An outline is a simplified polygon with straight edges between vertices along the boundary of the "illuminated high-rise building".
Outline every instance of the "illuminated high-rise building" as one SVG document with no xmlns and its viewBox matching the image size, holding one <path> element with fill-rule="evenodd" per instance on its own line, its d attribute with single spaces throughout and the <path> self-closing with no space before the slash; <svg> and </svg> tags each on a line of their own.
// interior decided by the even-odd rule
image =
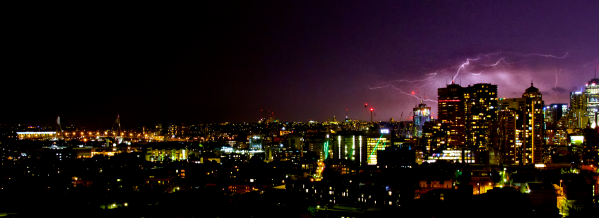
<svg viewBox="0 0 599 218">
<path fill-rule="evenodd" d="M 566 122 L 569 110 L 568 109 L 568 104 L 562 104 L 556 104 L 546 105 L 543 109 L 544 117 L 545 139 L 545 145 L 550 146 L 557 146 L 561 145 L 561 141 L 566 139 L 563 137 L 568 135 L 561 134 L 567 129 L 567 125 L 564 125 Z"/>
<path fill-rule="evenodd" d="M 367 138 L 363 131 L 341 131 L 334 135 L 330 135 L 330 140 L 326 140 L 323 147 L 324 152 L 322 152 L 326 154 L 326 159 L 340 160 L 349 160 L 355 162 L 359 165 L 366 165 L 368 160 L 367 153 Z"/>
<path fill-rule="evenodd" d="M 545 121 L 545 128 L 547 129 L 551 129 L 560 128 L 560 126 L 558 126 L 559 122 L 559 121 L 562 117 L 567 116 L 568 110 L 568 104 L 564 103 L 559 103 L 561 104 L 554 104 L 548 105 L 543 108 L 544 117 Z"/>
<path fill-rule="evenodd" d="M 568 124 L 568 128 L 575 129 L 584 129 L 589 121 L 589 118 L 587 114 L 587 105 L 588 100 L 587 98 L 587 94 L 581 91 L 579 92 L 570 92 L 570 118 Z"/>
<path fill-rule="evenodd" d="M 418 107 L 413 108 L 413 123 L 414 121 L 413 128 L 414 128 L 413 132 L 416 137 L 422 137 L 423 127 L 425 123 L 431 121 L 431 108 L 429 107 L 425 104 L 422 103 L 418 105 Z"/>
<path fill-rule="evenodd" d="M 466 126 L 465 130 L 466 138 L 466 145 L 475 148 L 487 148 L 491 143 L 491 138 L 493 135 L 491 131 L 492 123 L 497 121 L 497 104 L 498 100 L 497 95 L 497 85 L 493 85 L 485 83 L 479 83 L 465 88 L 464 97 L 465 104 L 464 108 L 465 112 L 465 122 Z"/>
<path fill-rule="evenodd" d="M 599 111 L 599 79 L 595 78 L 589 81 L 586 85 L 584 93 L 586 94 L 587 106 L 586 105 L 587 112 L 587 116 L 589 120 L 588 123 L 590 123 L 592 129 L 598 125 L 599 119 L 597 115 L 598 115 Z"/>
<path fill-rule="evenodd" d="M 452 84 L 448 84 L 446 88 L 438 88 L 438 122 L 440 122 L 443 130 L 447 132 L 447 146 L 451 148 L 459 148 L 465 145 L 465 112 L 464 108 L 465 104 L 464 99 L 464 91 L 462 87 L 452 82 Z"/>
<path fill-rule="evenodd" d="M 341 131 L 334 135 L 331 135 L 332 139 L 328 143 L 330 144 L 325 144 L 325 149 L 332 160 L 348 160 L 353 161 L 361 165 L 377 165 L 378 155 L 378 151 L 385 150 L 385 148 L 392 145 L 392 130 L 385 128 L 378 128 L 372 127 L 367 130 L 361 131 Z"/>
<path fill-rule="evenodd" d="M 525 132 L 523 145 L 526 145 L 525 149 L 527 154 L 531 154 L 527 156 L 534 164 L 543 163 L 543 150 L 544 128 L 543 121 L 544 123 L 543 115 L 542 111 L 544 103 L 542 99 L 542 95 L 538 88 L 534 87 L 531 82 L 531 87 L 528 88 L 522 97 L 526 99 L 526 107 L 523 114 L 524 122 L 525 120 L 524 129 L 528 132 Z"/>
<path fill-rule="evenodd" d="M 444 88 L 439 88 L 438 93 L 438 120 L 441 124 L 443 129 L 447 131 L 448 141 L 448 146 L 455 148 L 468 147 L 472 148 L 487 147 L 490 143 L 490 129 L 491 123 L 497 121 L 497 86 L 484 83 L 475 84 L 471 86 L 465 87 L 453 83 Z"/>
<path fill-rule="evenodd" d="M 599 79 L 595 78 L 589 81 L 581 91 L 571 92 L 570 96 L 570 119 L 568 123 L 569 128 L 585 129 L 588 125 L 592 128 L 597 127 L 599 120 Z"/>
<path fill-rule="evenodd" d="M 543 115 L 544 103 L 542 99 L 542 95 L 538 89 L 531 82 L 531 87 L 527 88 L 521 98 L 504 99 L 500 100 L 501 107 L 500 116 L 500 126 L 505 124 L 500 129 L 500 142 L 502 146 L 503 152 L 504 163 L 511 164 L 536 164 L 543 163 L 543 152 L 544 136 L 545 132 Z M 515 122 L 515 128 L 510 127 Z"/>
<path fill-rule="evenodd" d="M 517 127 L 518 115 L 517 110 L 508 108 L 509 109 L 502 109 L 499 113 L 499 139 L 500 157 L 502 164 L 507 164 L 511 165 L 515 164 L 519 164 L 522 154 L 521 156 L 522 149 L 521 151 L 522 144 L 519 136 L 521 131 Z"/>
<path fill-rule="evenodd" d="M 432 120 L 434 121 L 426 122 L 423 128 L 423 137 L 420 141 L 419 145 L 424 146 L 423 149 L 424 151 L 429 152 L 433 151 L 439 148 L 443 145 L 445 144 L 446 136 L 446 132 L 441 130 L 441 123 L 438 123 L 437 120 Z"/>
<path fill-rule="evenodd" d="M 390 147 L 392 144 L 392 130 L 385 128 L 370 128 L 365 131 L 366 141 L 366 147 L 367 161 L 366 159 L 368 165 L 377 165 L 378 155 L 378 150 L 385 150 L 386 147 Z"/>
</svg>

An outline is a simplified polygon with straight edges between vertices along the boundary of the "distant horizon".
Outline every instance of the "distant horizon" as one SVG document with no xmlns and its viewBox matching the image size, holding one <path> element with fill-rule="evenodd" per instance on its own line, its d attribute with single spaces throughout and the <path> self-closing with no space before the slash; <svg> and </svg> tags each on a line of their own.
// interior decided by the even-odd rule
<svg viewBox="0 0 599 218">
<path fill-rule="evenodd" d="M 85 118 L 81 116 L 68 117 L 70 116 L 61 116 L 61 123 L 65 124 L 81 126 L 88 126 L 111 125 L 108 120 L 98 122 L 99 120 L 98 116 L 90 116 Z M 228 121 L 226 120 L 210 122 L 199 122 L 180 120 L 182 121 L 161 121 L 159 120 L 147 122 L 133 122 L 133 126 L 145 126 L 159 124 L 182 124 L 180 123 L 189 124 L 216 124 L 228 122 L 231 123 L 258 123 L 260 117 L 258 117 L 253 121 Z M 47 126 L 51 126 L 56 124 L 56 116 L 52 119 L 44 121 L 33 121 L 35 120 L 19 122 L 14 120 L 6 122 L 7 121 L 0 122 L 0 124 L 37 124 Z M 345 115 L 339 116 L 334 114 L 329 117 L 325 117 L 324 120 L 310 119 L 303 121 L 292 121 L 280 120 L 281 123 L 308 122 L 311 120 L 319 122 L 324 122 L 328 119 L 332 120 L 334 115 L 341 120 L 346 120 Z M 115 123 L 118 116 L 127 120 L 127 114 L 120 113 L 116 113 L 110 122 Z M 408 116 L 402 120 L 399 120 L 399 118 L 391 117 L 377 121 L 378 122 L 387 122 L 392 118 L 396 121 L 410 121 Z M 353 118 L 349 115 L 348 119 L 369 122 L 370 114 L 368 110 L 366 115 L 362 114 L 368 119 Z M 437 106 L 437 102 L 426 102 L 422 102 L 428 106 L 436 108 Z M 498 98 L 518 98 L 522 96 L 516 92 L 512 93 L 516 96 L 508 97 L 502 97 L 498 95 Z M 481 82 L 465 85 L 461 85 L 458 83 L 454 83 L 464 87 L 468 87 L 468 85 L 480 84 L 482 83 L 496 85 L 488 82 Z M 566 104 L 570 107 L 570 102 L 565 102 L 559 103 L 555 102 L 547 103 L 546 101 L 546 105 L 557 104 Z M 110 117 L 105 112 L 102 117 L 106 119 Z M 531 85 L 522 88 L 522 94 L 529 86 Z M 429 99 L 436 101 L 438 96 L 435 96 L 435 99 Z M 432 116 L 437 117 L 436 111 Z M 279 119 L 276 115 L 275 113 L 275 119 Z M 500 86 L 498 86 L 498 93 L 500 89 Z M 370 104 L 367 109 L 371 108 Z M 73 122 L 69 120 L 77 120 Z"/>
</svg>

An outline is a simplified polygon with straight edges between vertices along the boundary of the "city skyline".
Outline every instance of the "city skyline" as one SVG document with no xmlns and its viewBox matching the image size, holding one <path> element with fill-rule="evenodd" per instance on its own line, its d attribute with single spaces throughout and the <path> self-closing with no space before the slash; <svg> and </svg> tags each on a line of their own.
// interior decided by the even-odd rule
<svg viewBox="0 0 599 218">
<path fill-rule="evenodd" d="M 0 217 L 232 217 L 343 217 L 595 217 L 599 212 L 599 22 L 599 0 L 563 0 L 441 1 L 437 0 L 247 1 L 200 1 L 187 3 L 145 2 L 5 3 L 3 40 L 4 62 L 0 90 L 0 204 Z"/>
<path fill-rule="evenodd" d="M 81 120 L 65 120 L 63 115 L 56 116 L 51 118 L 26 122 L 23 120 L 16 120 L 12 122 L 7 122 L 7 124 L 40 125 L 43 127 L 56 127 L 59 118 L 62 124 L 80 126 L 88 126 L 102 129 L 110 126 L 114 127 L 121 119 L 120 113 L 112 116 L 111 118 L 109 114 L 103 114 L 104 121 L 94 117 L 77 117 Z M 136 121 L 126 124 L 127 128 L 136 128 L 142 126 L 151 126 L 155 124 L 161 124 L 165 125 L 170 124 L 185 123 L 189 125 L 198 124 L 241 123 L 259 123 L 263 118 L 265 122 L 275 113 L 267 110 L 261 110 L 257 115 L 256 119 L 252 121 L 248 121 L 232 122 L 228 120 L 223 120 L 211 122 L 189 122 L 193 119 L 185 120 L 170 120 L 166 119 L 149 121 Z M 330 122 L 334 120 L 343 121 L 346 116 L 330 115 L 322 120 L 308 119 L 310 120 L 281 120 L 275 115 L 274 120 L 284 123 L 307 123 L 311 121 L 320 122 Z M 399 121 L 413 121 L 414 114 L 410 111 L 405 113 L 402 111 L 400 117 L 380 118 L 374 113 L 374 121 L 379 122 L 389 122 L 390 120 Z M 360 117 L 352 117 L 348 116 L 347 119 L 365 122 L 369 122 L 371 117 L 371 110 L 375 109 L 366 103 L 365 107 L 361 107 L 364 113 L 358 115 Z M 431 108 L 437 108 L 439 102 L 431 98 L 427 99 L 417 99 L 418 101 L 413 107 L 423 104 Z M 496 84 L 488 83 L 481 83 L 462 85 L 454 81 L 453 84 L 465 88 L 475 85 L 487 84 L 497 86 Z M 516 90 L 512 93 L 511 97 L 497 96 L 502 99 L 511 98 L 517 98 L 521 93 Z M 556 104 L 561 104 L 570 105 L 570 100 L 560 103 L 554 103 L 550 101 L 545 105 Z M 435 110 L 432 114 L 432 119 L 438 119 L 438 115 Z M 524 89 L 533 86 L 532 82 Z M 494 94 L 500 93 L 500 88 L 497 88 L 498 92 Z M 72 118 L 67 113 L 66 117 Z M 440 96 L 434 96 L 436 100 Z M 445 85 L 448 87 L 453 83 Z M 440 90 L 446 87 L 439 87 Z M 542 92 L 542 94 L 547 95 L 547 93 Z M 588 81 L 585 85 L 589 85 Z M 550 93 L 548 98 L 551 98 Z M 344 115 L 347 115 L 347 111 Z"/>
</svg>

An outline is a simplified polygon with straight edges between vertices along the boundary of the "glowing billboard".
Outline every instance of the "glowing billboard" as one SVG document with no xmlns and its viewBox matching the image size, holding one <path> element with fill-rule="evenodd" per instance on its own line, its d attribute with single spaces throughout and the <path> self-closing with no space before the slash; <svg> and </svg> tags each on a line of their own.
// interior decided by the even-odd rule
<svg viewBox="0 0 599 218">
<path fill-rule="evenodd" d="M 574 145 L 581 145 L 584 141 L 584 136 L 570 136 L 571 140 L 571 144 Z"/>
</svg>

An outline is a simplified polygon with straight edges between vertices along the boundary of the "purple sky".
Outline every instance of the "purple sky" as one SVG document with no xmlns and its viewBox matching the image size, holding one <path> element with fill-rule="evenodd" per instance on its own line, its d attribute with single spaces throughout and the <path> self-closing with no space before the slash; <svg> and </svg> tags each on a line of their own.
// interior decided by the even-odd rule
<svg viewBox="0 0 599 218">
<path fill-rule="evenodd" d="M 11 40 L 4 40 L 7 79 L 0 89 L 5 95 L 1 122 L 52 122 L 59 114 L 63 122 L 103 125 L 110 124 L 119 113 L 123 123 L 138 124 L 161 122 L 256 122 L 260 117 L 260 110 L 271 110 L 281 121 L 324 121 L 334 115 L 342 119 L 346 114 L 353 119 L 369 119 L 364 103 L 375 108 L 378 120 L 399 119 L 403 111 L 405 120 L 414 105 L 422 98 L 432 107 L 436 116 L 436 92 L 453 78 L 464 86 L 476 83 L 498 84 L 499 97 L 519 97 L 532 81 L 544 94 L 545 103 L 569 103 L 569 92 L 577 90 L 594 76 L 594 69 L 599 66 L 599 1 L 583 1 L 275 1 L 267 3 L 233 3 L 168 6 L 162 5 L 80 5 L 79 10 L 61 6 L 15 6 L 6 32 Z"/>
</svg>

